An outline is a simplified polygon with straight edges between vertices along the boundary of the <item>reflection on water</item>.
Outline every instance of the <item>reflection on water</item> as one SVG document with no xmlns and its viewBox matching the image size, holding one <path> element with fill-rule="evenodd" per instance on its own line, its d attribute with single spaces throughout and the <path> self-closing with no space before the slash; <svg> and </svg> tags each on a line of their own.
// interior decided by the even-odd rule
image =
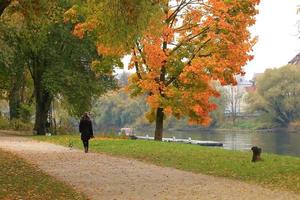
<svg viewBox="0 0 300 200">
<path fill-rule="evenodd" d="M 252 146 L 258 146 L 263 148 L 263 152 L 286 155 L 296 156 L 300 156 L 300 133 L 296 132 L 286 132 L 282 131 L 272 132 L 244 132 L 212 131 L 209 132 L 205 131 L 174 131 L 170 132 L 165 132 L 163 137 L 171 137 L 175 136 L 176 138 L 185 139 L 190 137 L 195 140 L 208 140 L 222 142 L 225 149 L 237 150 L 250 151 Z M 148 135 L 151 136 L 151 134 Z"/>
</svg>

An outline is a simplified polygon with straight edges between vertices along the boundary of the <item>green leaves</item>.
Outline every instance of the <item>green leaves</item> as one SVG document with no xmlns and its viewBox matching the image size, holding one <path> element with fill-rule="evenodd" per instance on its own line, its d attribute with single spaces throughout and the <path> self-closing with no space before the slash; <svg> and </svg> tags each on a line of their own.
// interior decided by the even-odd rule
<svg viewBox="0 0 300 200">
<path fill-rule="evenodd" d="M 145 99 L 144 97 L 135 98 L 131 98 L 125 93 L 121 90 L 122 91 L 116 91 L 110 92 L 103 96 L 99 98 L 93 106 L 93 110 L 92 110 L 95 115 L 95 120 L 96 128 L 103 130 L 109 130 L 112 128 L 119 128 L 127 126 L 133 126 L 137 122 L 137 124 L 140 125 L 137 121 L 138 117 L 139 118 L 143 117 L 144 113 L 147 109 L 147 105 L 144 103 Z"/>
<path fill-rule="evenodd" d="M 81 40 L 75 37 L 72 33 L 72 24 L 64 22 L 64 13 L 75 3 L 79 3 L 71 0 L 57 1 L 48 1 L 42 0 L 38 2 L 34 1 L 21 1 L 17 2 L 15 7 L 11 7 L 9 11 L 1 18 L 0 33 L 0 52 L 0 80 L 7 80 L 7 73 L 10 80 L 15 78 L 14 74 L 4 67 L 9 65 L 10 69 L 27 68 L 30 72 L 35 88 L 47 92 L 52 96 L 60 97 L 68 109 L 71 115 L 79 116 L 85 111 L 90 109 L 92 99 L 102 94 L 108 90 L 117 87 L 113 75 L 113 67 L 117 66 L 122 67 L 120 59 L 116 57 L 104 57 L 98 55 L 95 44 L 95 34 L 88 34 L 85 38 Z M 11 16 L 14 16 L 20 20 L 12 20 Z M 92 61 L 96 61 L 100 61 L 92 65 Z M 11 51 L 3 51 L 9 48 Z M 79 20 L 82 20 L 79 15 Z"/>
<path fill-rule="evenodd" d="M 288 125 L 292 121 L 300 118 L 300 70 L 298 66 L 291 65 L 287 65 L 277 69 L 268 69 L 262 76 L 257 78 L 257 90 L 254 94 L 250 96 L 249 102 L 253 110 L 259 111 L 266 115 L 267 117 L 272 119 L 274 122 L 284 126 Z"/>
<path fill-rule="evenodd" d="M 114 47 L 121 46 L 125 49 L 130 50 L 131 45 L 135 40 L 146 28 L 151 18 L 155 16 L 161 12 L 159 8 L 158 4 L 154 4 L 148 0 L 113 0 L 115 1 L 107 0 L 102 1 L 88 1 L 84 3 L 79 3 L 68 10 L 65 14 L 66 19 L 73 23 L 84 23 L 94 27 L 92 31 L 94 32 L 97 37 L 97 41 L 105 45 Z"/>
</svg>

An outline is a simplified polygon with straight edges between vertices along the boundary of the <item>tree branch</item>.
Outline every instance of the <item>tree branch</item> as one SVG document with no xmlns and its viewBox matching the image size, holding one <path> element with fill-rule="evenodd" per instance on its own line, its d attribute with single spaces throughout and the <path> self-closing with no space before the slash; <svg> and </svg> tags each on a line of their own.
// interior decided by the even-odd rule
<svg viewBox="0 0 300 200">
<path fill-rule="evenodd" d="M 209 39 L 202 44 L 198 49 L 195 53 L 194 51 L 194 53 L 191 57 L 187 63 L 190 64 L 191 64 L 192 61 L 201 50 L 210 40 L 211 42 L 211 38 Z M 212 55 L 210 54 L 212 53 L 205 55 L 202 56 L 204 57 Z"/>
<path fill-rule="evenodd" d="M 134 63 L 137 75 L 140 80 L 142 80 L 142 77 L 138 66 L 138 62 L 136 61 L 134 61 Z M 133 52 L 133 54 L 135 57 L 136 58 L 137 57 L 136 52 L 134 48 L 132 48 Z"/>
<path fill-rule="evenodd" d="M 143 55 L 142 49 L 141 49 L 139 44 L 136 40 L 136 44 L 137 50 L 138 50 L 143 62 L 143 63 L 146 67 L 148 71 L 151 71 L 151 69 L 149 69 L 149 68 L 146 61 L 145 57 Z"/>
<path fill-rule="evenodd" d="M 189 38 L 188 38 L 185 40 L 181 42 L 174 48 L 172 50 L 170 53 L 170 55 L 176 51 L 178 49 L 184 44 L 188 42 L 202 34 L 209 30 L 209 27 L 204 27 L 202 31 L 196 34 Z M 190 36 L 193 34 L 188 35 Z"/>
<path fill-rule="evenodd" d="M 209 39 L 203 43 L 198 49 L 191 57 L 187 63 L 189 65 L 190 65 L 192 61 L 197 55 L 200 51 L 211 39 Z M 167 87 L 169 85 L 178 78 L 182 71 L 182 70 L 175 76 L 173 76 L 167 81 L 166 86 Z M 204 55 L 199 55 L 202 57 L 206 57 L 211 55 L 211 53 Z"/>
<path fill-rule="evenodd" d="M 187 1 L 185 0 L 183 0 L 174 11 L 166 20 L 167 23 L 171 22 L 174 18 L 175 19 L 177 14 L 187 5 L 189 4 L 185 2 Z"/>
</svg>

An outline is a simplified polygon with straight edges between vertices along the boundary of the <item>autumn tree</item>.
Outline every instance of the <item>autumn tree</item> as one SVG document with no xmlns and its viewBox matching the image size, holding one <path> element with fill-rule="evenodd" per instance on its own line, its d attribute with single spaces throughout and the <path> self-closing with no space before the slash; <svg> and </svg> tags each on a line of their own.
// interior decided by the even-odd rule
<svg viewBox="0 0 300 200">
<path fill-rule="evenodd" d="M 254 16 L 258 13 L 255 7 L 260 0 L 206 0 L 178 0 L 174 1 L 162 0 L 163 1 L 147 2 L 161 11 L 148 15 L 147 26 L 142 30 L 142 34 L 126 34 L 125 43 L 119 46 L 111 45 L 115 42 L 107 42 L 107 34 L 98 34 L 98 51 L 105 55 L 115 54 L 124 55 L 127 49 L 131 48 L 132 57 L 130 66 L 135 69 L 136 73 L 131 79 L 130 89 L 133 95 L 148 94 L 147 101 L 152 109 L 147 115 L 149 120 L 156 122 L 155 140 L 161 140 L 163 131 L 163 121 L 166 116 L 172 115 L 178 118 L 188 115 L 190 123 L 201 124 L 210 124 L 209 112 L 215 109 L 216 105 L 209 101 L 211 96 L 216 96 L 220 94 L 212 87 L 211 80 L 219 80 L 222 85 L 231 84 L 236 85 L 235 74 L 244 74 L 242 67 L 253 57 L 249 54 L 255 41 L 251 38 L 248 28 L 255 23 Z M 95 11 L 90 15 L 90 19 L 76 25 L 74 29 L 74 34 L 80 37 L 92 29 L 105 31 L 112 30 L 111 39 L 117 37 L 121 26 L 110 29 L 103 26 L 103 19 L 97 17 L 104 14 L 103 10 L 99 12 Z M 125 0 L 113 1 L 119 5 L 125 3 L 129 7 L 129 16 L 134 16 L 135 12 L 130 8 L 139 8 Z M 77 11 L 74 7 L 65 14 L 72 20 L 77 18 Z M 108 17 L 109 21 L 114 17 Z"/>
<path fill-rule="evenodd" d="M 130 88 L 133 94 L 148 94 L 147 101 L 152 108 L 147 118 L 156 122 L 155 135 L 155 140 L 161 140 L 163 131 L 163 121 L 165 116 L 172 115 L 178 118 L 185 116 L 189 116 L 189 122 L 195 124 L 209 124 L 211 120 L 208 113 L 217 107 L 209 101 L 210 96 L 219 96 L 217 91 L 212 87 L 211 80 L 219 80 L 222 85 L 231 84 L 235 86 L 236 82 L 234 75 L 244 73 L 242 68 L 252 57 L 249 53 L 254 43 L 247 28 L 255 23 L 254 17 L 257 12 L 255 7 L 259 2 L 259 0 L 247 0 L 243 1 L 235 0 L 210 0 L 206 1 L 196 0 L 179 0 L 177 1 L 164 1 L 162 5 L 163 14 L 159 20 L 153 20 L 142 37 L 135 41 L 135 45 L 132 49 L 132 54 L 131 67 L 136 69 L 136 75 L 131 78 L 131 84 Z"/>
</svg>

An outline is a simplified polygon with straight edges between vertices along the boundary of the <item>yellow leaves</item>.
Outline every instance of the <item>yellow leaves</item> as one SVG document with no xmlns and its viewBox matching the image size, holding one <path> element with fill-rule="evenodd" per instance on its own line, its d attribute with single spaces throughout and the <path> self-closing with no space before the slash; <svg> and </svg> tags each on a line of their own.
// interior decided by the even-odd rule
<svg viewBox="0 0 300 200">
<path fill-rule="evenodd" d="M 97 60 L 93 60 L 95 61 L 92 61 L 91 68 L 92 66 L 92 70 L 96 70 L 98 67 L 99 69 L 99 67 L 101 64 L 101 62 Z"/>
<path fill-rule="evenodd" d="M 166 88 L 165 93 L 166 97 L 174 97 L 175 95 L 175 88 L 171 87 L 167 87 L 169 88 Z"/>
<path fill-rule="evenodd" d="M 150 111 L 145 114 L 146 119 L 151 123 L 155 121 L 156 117 L 155 109 L 152 108 Z"/>
<path fill-rule="evenodd" d="M 91 66 L 91 70 L 95 73 L 97 77 L 101 77 L 100 76 L 105 74 L 106 75 L 111 75 L 112 73 L 112 68 L 110 66 L 102 65 L 103 64 L 99 61 L 97 60 L 93 60 L 95 61 L 92 61 Z"/>
<path fill-rule="evenodd" d="M 95 20 L 89 20 L 91 21 L 87 21 L 85 24 L 85 29 L 90 32 L 94 30 L 95 29 L 97 25 L 97 21 Z"/>
<path fill-rule="evenodd" d="M 133 83 L 137 83 L 139 80 L 138 76 L 136 75 L 138 74 L 132 74 L 128 79 L 129 82 L 133 84 Z"/>
<path fill-rule="evenodd" d="M 104 55 L 108 56 L 112 55 L 117 56 L 123 56 L 126 52 L 126 50 L 121 46 L 117 47 L 107 46 L 101 43 L 97 43 L 97 51 L 99 55 Z"/>
<path fill-rule="evenodd" d="M 89 31 L 90 32 L 94 30 L 96 26 L 96 22 L 92 20 L 93 21 L 88 21 L 83 23 L 79 23 L 75 25 L 73 32 L 73 36 L 74 35 L 79 38 L 82 39 L 83 39 L 85 32 Z"/>
<path fill-rule="evenodd" d="M 66 23 L 70 21 L 72 23 L 76 23 L 78 21 L 77 8 L 78 7 L 74 6 L 68 10 L 64 13 L 64 22 Z"/>
</svg>

